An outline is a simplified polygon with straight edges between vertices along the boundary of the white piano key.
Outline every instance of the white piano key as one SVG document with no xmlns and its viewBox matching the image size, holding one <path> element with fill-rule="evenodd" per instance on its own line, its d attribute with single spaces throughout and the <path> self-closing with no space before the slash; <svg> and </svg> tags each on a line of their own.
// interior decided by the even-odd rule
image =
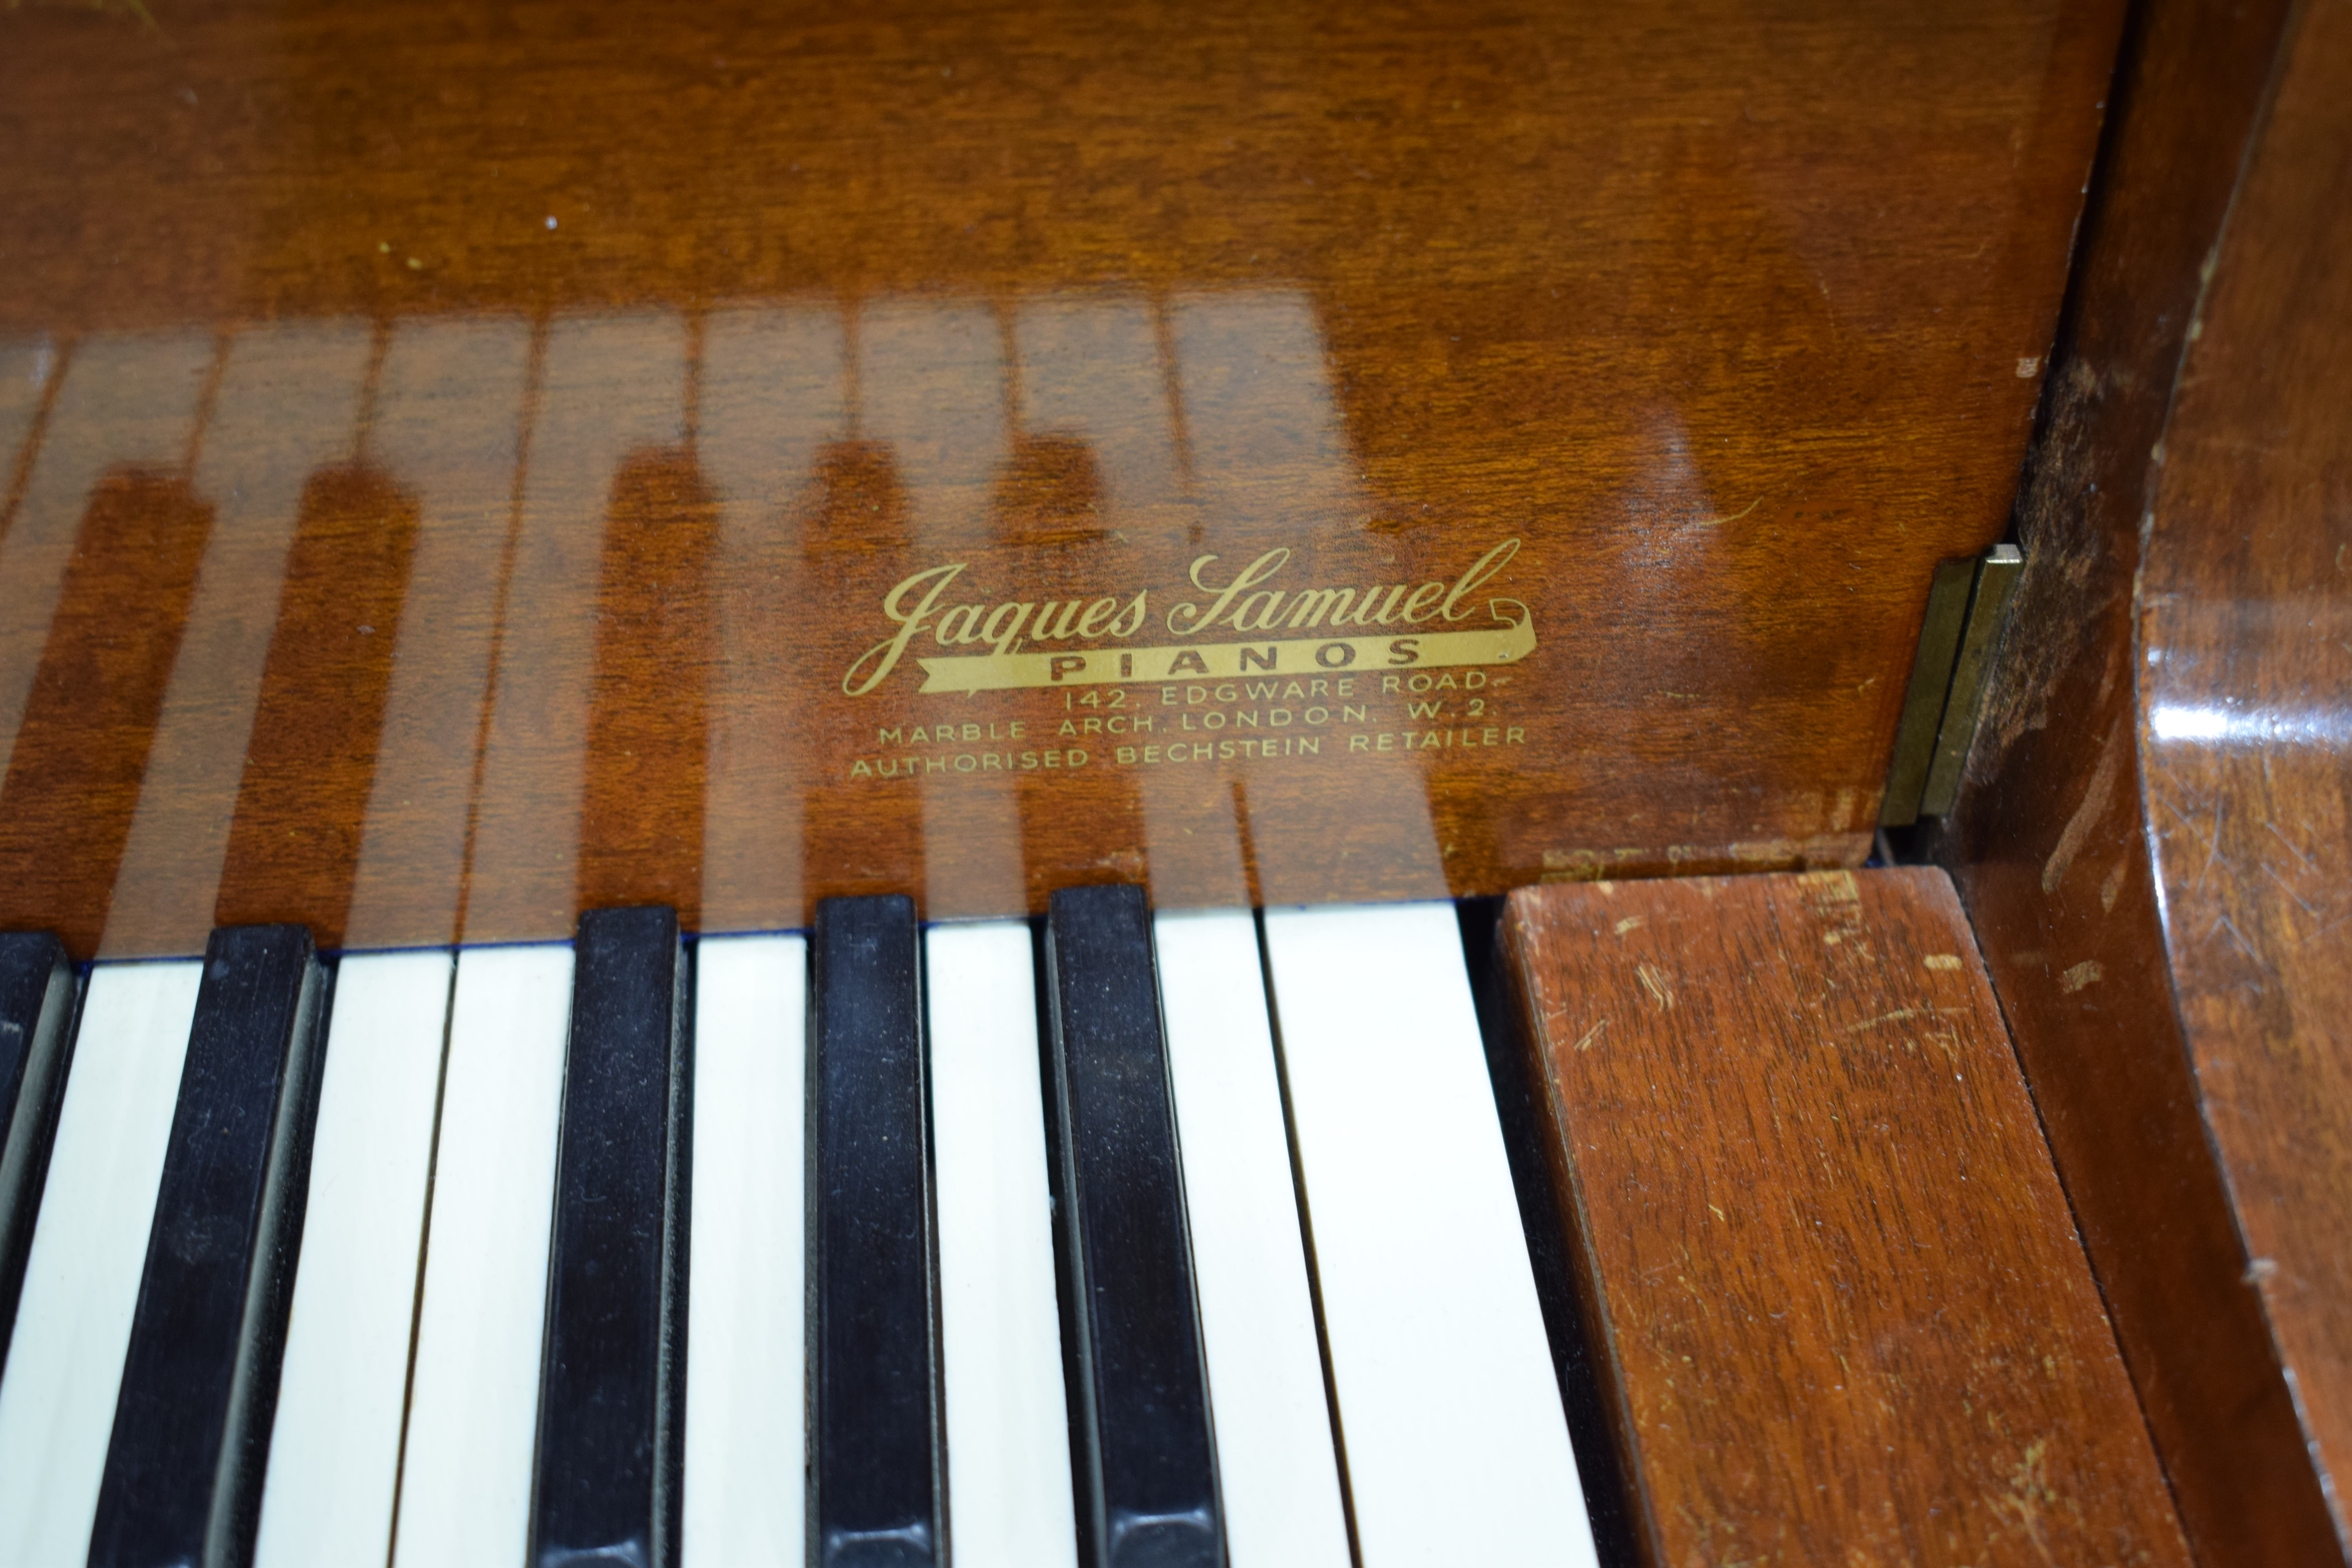
<svg viewBox="0 0 2352 1568">
<path fill-rule="evenodd" d="M 365 322 L 331 321 L 257 328 L 233 340 L 192 486 L 215 510 L 125 846 L 101 944 L 101 952 L 133 957 L 201 948 L 213 923 L 218 886 L 287 563 L 306 486 L 316 470 L 350 456 L 356 437 L 360 399 L 373 342 L 373 328 Z"/>
<path fill-rule="evenodd" d="M 446 951 L 348 956 L 337 971 L 312 1155 L 305 1224 L 284 1353 L 255 1558 L 257 1568 L 381 1568 L 389 1551 L 419 1260 L 453 964 Z"/>
<path fill-rule="evenodd" d="M 1199 1302 L 1215 1426 L 1229 1568 L 1347 1568 L 1350 1561 L 1327 1393 L 1254 918 L 1245 910 L 1160 914 L 1155 936 Z"/>
<path fill-rule="evenodd" d="M 681 1553 L 687 1568 L 794 1568 L 804 1561 L 804 1115 L 807 957 L 804 938 L 793 935 L 705 940 L 697 950 L 691 1226 Z"/>
<path fill-rule="evenodd" d="M 1076 1542 L 1047 1172 L 1032 932 L 1025 921 L 931 927 L 926 944 L 950 1525 L 957 1568 L 1075 1568 Z"/>
<path fill-rule="evenodd" d="M 201 962 L 100 965 L 89 980 L 14 1334 L 0 1383 L 0 1560 L 16 1568 L 80 1568 L 86 1558 L 202 971 Z"/>
<path fill-rule="evenodd" d="M 1491 1091 L 1453 907 L 1441 903 L 1266 911 L 1265 938 L 1363 1568 L 1412 1564 L 1593 1564 L 1595 1559 Z"/>
<path fill-rule="evenodd" d="M 394 1568 L 460 1568 L 520 1563 L 527 1552 L 562 1083 L 574 961 L 569 943 L 464 951 L 457 969 L 397 1519 Z"/>
</svg>

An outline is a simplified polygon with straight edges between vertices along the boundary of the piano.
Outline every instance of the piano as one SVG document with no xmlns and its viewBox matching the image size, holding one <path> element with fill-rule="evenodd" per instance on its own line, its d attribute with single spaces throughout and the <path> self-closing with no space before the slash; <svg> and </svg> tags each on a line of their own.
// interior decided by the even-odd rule
<svg viewBox="0 0 2352 1568">
<path fill-rule="evenodd" d="M 1414 1563 L 2352 1563 L 2336 1475 L 2352 1409 L 2344 817 L 2346 219 L 2341 5 L 1966 0 L 1876 11 L 1710 1 L 1667 16 L 1596 8 L 896 5 L 851 14 L 394 1 L 365 10 L 110 1 L 1 11 L 0 417 L 0 1563 L 1367 1568 Z"/>
</svg>

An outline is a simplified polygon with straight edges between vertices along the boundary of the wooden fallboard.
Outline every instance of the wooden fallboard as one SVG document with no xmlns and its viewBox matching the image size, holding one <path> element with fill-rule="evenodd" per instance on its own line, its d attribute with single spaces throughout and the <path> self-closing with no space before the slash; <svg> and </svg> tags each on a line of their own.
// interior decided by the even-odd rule
<svg viewBox="0 0 2352 1568">
<path fill-rule="evenodd" d="M 0 12 L 0 203 L 11 215 L 0 318 L 0 445 L 13 457 L 0 555 L 0 925 L 57 927 L 79 953 L 195 952 L 215 921 L 302 921 L 331 946 L 556 937 L 589 905 L 663 900 L 703 931 L 795 926 L 825 893 L 912 889 L 934 917 L 1036 909 L 1052 886 L 1142 876 L 1161 906 L 1484 893 L 1544 879 L 1852 863 L 1864 853 L 1932 568 L 2000 537 L 2046 354 L 2119 25 L 2113 0 L 1854 7 L 1009 6 L 780 19 L 735 7 L 202 6 Z"/>
</svg>

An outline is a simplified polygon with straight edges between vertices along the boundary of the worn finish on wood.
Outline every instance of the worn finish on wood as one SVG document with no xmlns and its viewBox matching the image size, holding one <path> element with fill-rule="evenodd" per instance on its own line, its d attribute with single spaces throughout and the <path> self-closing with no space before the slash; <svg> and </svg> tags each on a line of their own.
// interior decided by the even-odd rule
<svg viewBox="0 0 2352 1568">
<path fill-rule="evenodd" d="M 2258 758 L 2229 730 L 2276 710 L 2341 714 L 2346 681 L 2312 661 L 2345 603 L 2330 552 L 2343 538 L 2292 498 L 2324 473 L 2326 416 L 2346 403 L 2323 369 L 2345 333 L 2342 292 L 2327 290 L 2321 214 L 2332 213 L 2345 176 L 2339 156 L 2279 140 L 2288 114 L 2314 110 L 2288 91 L 2264 131 L 2264 96 L 2292 50 L 2287 87 L 2314 80 L 2327 30 L 2315 20 L 2295 42 L 2283 5 L 2153 5 L 2130 50 L 2046 409 L 2020 506 L 2027 567 L 1962 799 L 1938 848 L 1967 900 L 2119 1337 L 2200 1558 L 2219 1566 L 2347 1562 L 2281 1359 L 2295 1299 L 2311 1328 L 2347 1249 L 2343 1203 L 2307 1198 L 2345 1147 L 2340 1111 L 2329 1134 L 2313 1023 L 2330 1004 L 2326 966 L 2289 974 L 2301 942 L 2325 928 L 2326 856 L 2344 857 L 2340 751 L 2282 731 Z M 2267 1045 L 2205 1044 L 2212 955 L 2242 939 L 2263 952 L 2246 1003 L 2273 1009 Z M 2273 470 L 2236 473 L 2228 441 L 2266 449 L 2292 435 Z M 2245 1240 L 2301 1254 L 2294 1276 L 2265 1279 Z M 2217 268 L 2178 413 L 2172 406 L 2209 261 Z M 2309 1415 L 2347 1405 L 2293 1360 Z M 2181 733 L 2145 753 L 2146 725 L 2195 731 L 2204 715 L 2223 721 L 2215 734 Z M 2222 1131 L 2231 1104 L 2275 1120 L 2265 1131 Z M 2306 182 L 2300 210 L 2255 196 L 2281 180 Z M 2306 1343 L 2302 1352 L 2343 1371 L 2342 1352 Z M 2332 1241 L 2304 1227 L 2334 1209 Z M 2252 311 L 2293 310 L 2293 329 Z M 2175 984 L 2194 1016 L 2184 1030 Z"/>
<path fill-rule="evenodd" d="M 383 334 L 365 387 L 321 386 L 286 416 L 341 477 L 313 494 L 277 605 L 257 585 L 247 612 L 278 623 L 251 746 L 225 866 L 181 856 L 156 886 L 114 889 L 101 863 L 0 854 L 0 924 L 54 923 L 78 952 L 195 950 L 205 920 L 304 919 L 331 945 L 562 936 L 583 903 L 671 902 L 703 930 L 802 924 L 814 897 L 914 885 L 934 915 L 1035 910 L 1051 886 L 1142 879 L 1160 904 L 1485 892 L 1546 878 L 1852 862 L 1864 852 L 1931 570 L 1998 537 L 2049 341 L 2119 22 L 2118 0 L 1944 0 L 1905 14 L 1800 2 L 1770 14 L 1723 0 L 1661 18 L 1620 7 L 894 5 L 842 16 L 635 4 L 489 14 L 446 0 L 259 7 L 186 4 L 0 9 L 0 200 L 11 216 L 0 351 L 47 333 L 58 353 L 16 354 L 59 410 L 88 367 L 160 331 L 341 319 Z M 37 842 L 75 815 L 101 850 L 137 803 L 194 788 L 144 763 L 132 714 L 100 745 L 58 753 L 10 810 Z M 978 655 L 1021 615 L 1030 654 L 1139 659 L 1135 684 L 920 693 L 919 658 Z M 140 565 L 103 538 L 93 510 L 68 599 L 169 654 L 173 601 L 132 581 L 202 553 L 191 521 L 168 561 Z M 959 564 L 898 666 L 859 696 L 897 584 Z M 32 420 L 19 511 L 63 527 Z M 226 393 L 190 437 L 208 456 L 235 415 Z M 1171 612 L 1208 605 L 1257 563 L 1214 628 Z M 1425 639 L 1483 630 L 1475 656 Z"/>
<path fill-rule="evenodd" d="M 2190 1558 L 1959 902 L 1941 871 L 1916 868 L 1524 889 L 1510 899 L 1505 932 L 1548 1095 L 1554 1158 L 1596 1341 L 1615 1383 L 1614 1422 L 1637 1491 L 1648 1563 L 2181 1563 Z"/>
</svg>

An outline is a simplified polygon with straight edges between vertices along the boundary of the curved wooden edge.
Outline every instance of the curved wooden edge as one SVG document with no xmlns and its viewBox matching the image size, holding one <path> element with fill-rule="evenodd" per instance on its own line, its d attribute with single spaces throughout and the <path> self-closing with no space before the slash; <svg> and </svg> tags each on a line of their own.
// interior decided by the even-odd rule
<svg viewBox="0 0 2352 1568">
<path fill-rule="evenodd" d="M 2218 549 L 2222 531 L 2255 528 L 2286 498 L 2248 416 L 2320 407 L 2326 356 L 2303 355 L 2304 384 L 2264 392 L 2264 369 L 2301 331 L 2352 354 L 2352 319 L 2248 308 L 2217 314 L 2231 298 L 2270 299 L 2328 239 L 2309 194 L 2314 171 L 2343 166 L 2303 121 L 2332 119 L 2337 146 L 2346 137 L 2347 6 L 2158 3 L 2145 11 L 2127 50 L 2102 174 L 2019 511 L 2029 565 L 1961 803 L 1934 848 L 1959 884 L 2183 1518 L 2200 1561 L 2218 1565 L 2352 1562 L 2317 1454 L 2341 1443 L 2347 1369 L 2309 1288 L 2352 1257 L 2352 1204 L 2313 1191 L 2311 1177 L 2342 1164 L 2352 1109 L 2326 1104 L 2278 1008 L 2231 1011 L 2222 993 L 2271 953 L 2273 996 L 2342 990 L 2286 952 L 2325 921 L 2288 931 L 2311 905 L 2245 898 L 2267 873 L 2257 845 L 2221 853 L 2231 791 L 2269 775 L 2276 747 L 2240 746 L 2229 758 L 2238 775 L 2186 781 L 2157 734 L 2214 726 L 2165 695 L 2168 659 L 2194 653 L 2210 676 L 2230 635 L 2256 648 L 2238 675 L 2259 686 L 2260 646 L 2315 595 L 2343 605 L 2344 582 L 2317 583 L 2305 547 Z M 2311 832 L 2270 858 L 2352 855 L 2336 801 L 2334 839 Z M 2263 1235 L 2302 1249 L 2291 1279 Z M 2308 1318 L 2300 1338 L 2281 1300 L 2291 1293 Z M 2347 400 L 2334 393 L 2339 451 Z M 2343 713 L 2342 683 L 2321 706 Z M 2336 102 L 2315 87 L 2333 69 Z"/>
<path fill-rule="evenodd" d="M 2210 1133 L 2252 1259 L 2248 1270 L 2295 1391 L 2312 1463 L 2331 1484 L 2340 1534 L 2352 1531 L 2352 4 L 2327 0 L 2305 7 L 2190 336 L 2150 514 L 2140 596 L 2142 802 L 2159 879 L 2173 982 Z"/>
</svg>

